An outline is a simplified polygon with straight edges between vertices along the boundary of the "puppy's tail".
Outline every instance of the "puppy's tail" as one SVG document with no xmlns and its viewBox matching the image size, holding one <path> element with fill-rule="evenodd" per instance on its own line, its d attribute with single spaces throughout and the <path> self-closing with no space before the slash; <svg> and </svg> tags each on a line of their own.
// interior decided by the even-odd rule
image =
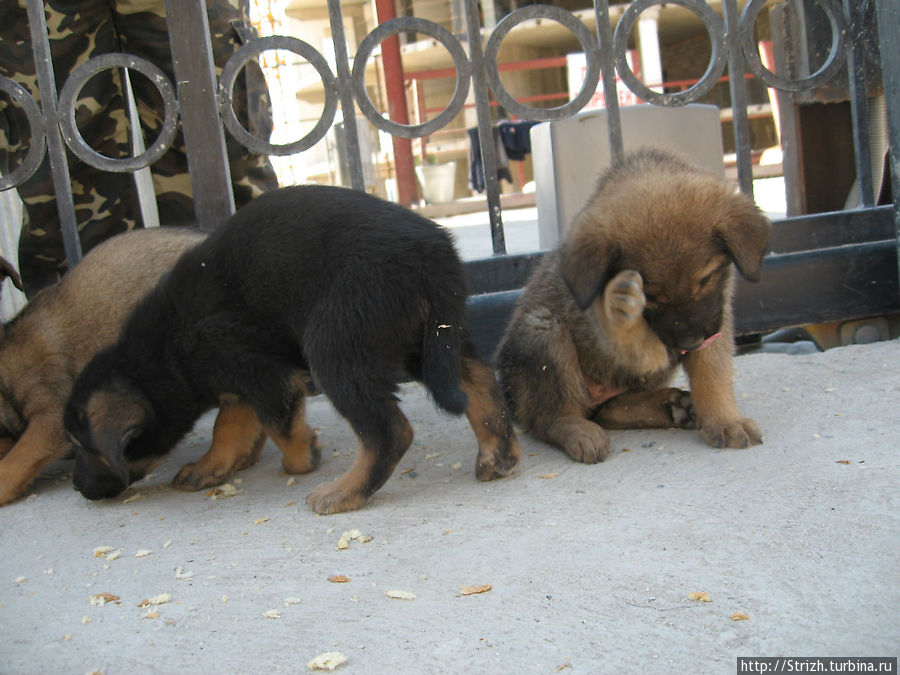
<svg viewBox="0 0 900 675">
<path fill-rule="evenodd" d="M 422 352 L 422 381 L 432 395 L 437 405 L 449 413 L 459 415 L 465 412 L 468 406 L 468 398 L 460 385 L 460 361 L 463 338 L 462 317 L 453 311 L 443 311 L 439 308 L 431 306 L 428 312 Z"/>
</svg>

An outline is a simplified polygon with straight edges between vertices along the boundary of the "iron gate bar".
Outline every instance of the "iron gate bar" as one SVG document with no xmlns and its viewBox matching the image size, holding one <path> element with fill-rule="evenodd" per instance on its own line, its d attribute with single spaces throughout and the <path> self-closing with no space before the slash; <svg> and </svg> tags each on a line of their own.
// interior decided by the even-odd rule
<svg viewBox="0 0 900 675">
<path fill-rule="evenodd" d="M 64 250 L 68 264 L 73 265 L 80 261 L 82 256 L 82 248 L 78 234 L 77 223 L 66 153 L 60 129 L 57 94 L 43 5 L 40 0 L 28 0 L 27 11 L 38 85 L 44 121 L 44 128 L 58 213 Z"/>
<path fill-rule="evenodd" d="M 900 263 L 900 46 L 900 3 L 895 0 L 876 0 L 880 46 L 890 46 L 880 49 L 883 88 L 886 102 L 890 149 L 889 154 L 895 233 L 898 250 L 898 263 Z"/>
<path fill-rule="evenodd" d="M 358 190 L 365 190 L 365 185 L 355 111 L 349 59 L 341 9 L 339 0 L 328 0 L 329 17 L 332 34 L 337 74 L 335 85 L 337 87 L 343 115 L 343 131 L 348 148 L 356 151 L 347 153 L 352 187 Z"/>
<path fill-rule="evenodd" d="M 208 18 L 204 0 L 164 0 L 176 82 L 196 219 L 199 229 L 211 231 L 233 213 L 235 208 L 223 128 L 219 121 L 214 67 Z"/>
<path fill-rule="evenodd" d="M 489 96 L 481 40 L 481 28 L 478 17 L 478 0 L 465 0 L 466 25 L 469 44 L 469 55 L 472 71 L 473 88 L 476 104 L 476 115 L 479 141 L 482 158 L 491 237 L 494 255 L 506 254 L 506 248 L 499 193 L 499 183 L 496 170 L 497 162 L 490 116 Z"/>
<path fill-rule="evenodd" d="M 746 80 L 743 76 L 745 71 L 745 60 L 742 56 L 740 41 L 736 39 L 731 39 L 727 48 L 729 67 L 729 83 L 733 121 L 733 131 L 737 156 L 738 185 L 743 193 L 753 198 L 753 183 L 749 121 L 747 110 Z M 739 20 L 736 0 L 722 0 L 722 9 L 726 32 L 731 36 L 744 35 L 749 32 L 752 40 L 753 22 Z M 752 52 L 758 59 L 758 52 L 754 43 Z"/>
<path fill-rule="evenodd" d="M 847 67 L 852 119 L 853 123 L 852 128 L 854 144 L 854 156 L 860 196 L 860 205 L 864 208 L 873 207 L 877 197 L 874 193 L 873 184 L 868 120 L 869 110 L 867 93 L 866 66 L 866 57 L 863 42 L 864 26 L 862 21 L 861 0 L 843 0 L 844 12 L 850 19 L 852 41 L 847 56 Z"/>
<path fill-rule="evenodd" d="M 613 161 L 621 161 L 624 157 L 624 143 L 622 134 L 621 119 L 618 100 L 618 91 L 615 73 L 615 61 L 608 0 L 595 0 L 594 4 L 595 12 L 595 19 L 599 51 L 599 58 L 607 117 L 607 125 L 610 149 Z"/>
</svg>

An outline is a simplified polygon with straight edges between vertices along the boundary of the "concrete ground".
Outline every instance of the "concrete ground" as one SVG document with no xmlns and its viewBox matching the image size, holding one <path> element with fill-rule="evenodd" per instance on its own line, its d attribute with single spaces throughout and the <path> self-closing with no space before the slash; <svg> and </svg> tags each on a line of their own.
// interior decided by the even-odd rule
<svg viewBox="0 0 900 675">
<path fill-rule="evenodd" d="M 210 439 L 210 417 L 206 417 L 157 472 L 116 499 L 93 504 L 72 490 L 65 463 L 53 467 L 24 499 L 0 510 L 0 673 L 240 673 L 305 672 L 309 661 L 327 651 L 347 657 L 338 673 L 734 673 L 737 656 L 897 656 L 900 646 L 900 567 L 897 493 L 900 437 L 900 341 L 801 355 L 755 353 L 736 359 L 736 393 L 743 412 L 760 422 L 766 444 L 742 451 L 707 448 L 695 432 L 669 430 L 612 432 L 614 452 L 606 463 L 587 467 L 524 435 L 522 467 L 509 478 L 485 484 L 474 479 L 475 441 L 464 421 L 437 412 L 416 384 L 403 387 L 403 403 L 417 436 L 391 480 L 358 512 L 321 517 L 306 509 L 304 498 L 318 482 L 335 478 L 349 466 L 356 442 L 324 398 L 312 399 L 308 417 L 319 430 L 324 463 L 315 473 L 291 480 L 281 472 L 279 454 L 271 447 L 221 495 L 177 492 L 168 485 L 179 467 L 202 453 Z M 489 585 L 491 590 L 465 595 L 464 587 Z M 416 596 L 412 599 L 392 598 L 395 590 Z M 351 533 L 346 548 L 338 550 L 343 533 Z"/>
</svg>

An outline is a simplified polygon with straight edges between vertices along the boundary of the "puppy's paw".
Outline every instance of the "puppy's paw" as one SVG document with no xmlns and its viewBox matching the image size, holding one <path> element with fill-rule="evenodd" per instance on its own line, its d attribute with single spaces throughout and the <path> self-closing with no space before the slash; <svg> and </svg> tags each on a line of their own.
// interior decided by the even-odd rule
<svg viewBox="0 0 900 675">
<path fill-rule="evenodd" d="M 666 405 L 673 424 L 676 428 L 689 429 L 697 429 L 697 416 L 693 406 L 691 396 L 689 391 L 672 388 L 666 400 Z"/>
<path fill-rule="evenodd" d="M 307 496 L 307 505 L 315 512 L 322 515 L 334 514 L 358 509 L 364 505 L 366 500 L 362 492 L 348 492 L 341 488 L 338 481 L 322 483 Z"/>
<path fill-rule="evenodd" d="M 593 464 L 603 461 L 608 457 L 610 450 L 610 445 L 608 436 L 604 429 L 597 424 L 587 419 L 575 417 L 566 417 L 558 420 L 552 425 L 548 432 L 549 439 L 564 450 L 573 460 L 588 464 Z"/>
<path fill-rule="evenodd" d="M 502 437 L 498 436 L 495 443 L 480 447 L 476 463 L 476 478 L 481 481 L 488 481 L 507 476 L 514 470 L 520 461 L 521 449 L 518 441 L 514 433 L 510 432 L 510 436 Z"/>
<path fill-rule="evenodd" d="M 316 434 L 311 433 L 302 452 L 289 454 L 284 452 L 282 460 L 282 466 L 285 472 L 291 475 L 308 473 L 316 469 L 320 463 L 321 459 L 321 451 L 318 445 Z"/>
<path fill-rule="evenodd" d="M 752 445 L 762 444 L 763 440 L 762 434 L 754 421 L 748 418 L 743 418 L 719 424 L 702 425 L 701 430 L 701 436 L 711 445 L 718 448 L 746 448 Z"/>
<path fill-rule="evenodd" d="M 175 476 L 172 483 L 174 488 L 186 491 L 195 491 L 218 486 L 228 481 L 234 473 L 233 469 L 224 469 L 212 466 L 208 463 L 201 461 L 184 465 Z"/>
<path fill-rule="evenodd" d="M 635 322 L 641 317 L 646 304 L 646 300 L 643 290 L 643 283 L 640 274 L 633 270 L 623 270 L 616 275 L 607 285 L 604 291 L 604 310 L 609 320 L 619 324 L 627 324 Z"/>
</svg>

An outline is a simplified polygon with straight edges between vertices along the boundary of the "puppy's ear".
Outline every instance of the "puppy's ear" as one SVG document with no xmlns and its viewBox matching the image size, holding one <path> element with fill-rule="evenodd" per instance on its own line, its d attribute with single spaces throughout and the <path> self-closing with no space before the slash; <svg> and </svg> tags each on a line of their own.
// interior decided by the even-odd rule
<svg viewBox="0 0 900 675">
<path fill-rule="evenodd" d="M 719 242 L 732 259 L 743 277 L 754 282 L 759 280 L 763 257 L 767 251 L 771 230 L 771 222 L 749 198 L 742 194 L 734 194 L 731 198 L 725 220 L 714 229 L 715 235 Z"/>
<path fill-rule="evenodd" d="M 154 415 L 150 403 L 136 388 L 114 378 L 107 386 L 89 393 L 83 403 L 70 399 L 66 409 L 64 419 L 66 430 L 76 443 L 76 454 L 84 453 L 97 459 L 126 486 L 130 483 L 128 463 L 125 453 L 129 444 L 140 435 L 152 422 Z"/>
<path fill-rule="evenodd" d="M 19 274 L 13 265 L 9 261 L 2 257 L 0 257 L 0 284 L 6 277 L 10 278 L 17 289 L 24 292 L 24 288 Z"/>
<path fill-rule="evenodd" d="M 595 236 L 577 235 L 568 238 L 562 245 L 559 252 L 561 274 L 569 290 L 572 294 L 579 308 L 586 309 L 605 286 L 619 257 L 619 249 L 614 245 Z"/>
<path fill-rule="evenodd" d="M 19 274 L 13 265 L 9 261 L 2 257 L 0 257 L 0 285 L 8 276 L 16 288 L 24 293 L 24 288 Z M 0 325 L 0 339 L 2 339 L 4 335 L 4 329 L 1 323 Z"/>
</svg>

